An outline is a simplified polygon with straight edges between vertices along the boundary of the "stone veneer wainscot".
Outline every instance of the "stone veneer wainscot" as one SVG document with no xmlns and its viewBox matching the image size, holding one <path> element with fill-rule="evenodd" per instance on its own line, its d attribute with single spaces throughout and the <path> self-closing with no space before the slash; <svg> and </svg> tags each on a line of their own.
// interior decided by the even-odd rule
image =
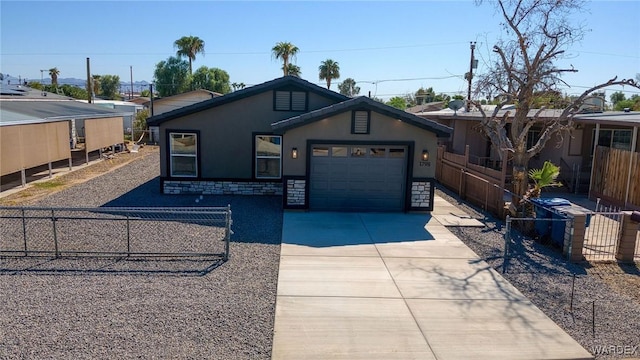
<svg viewBox="0 0 640 360">
<path fill-rule="evenodd" d="M 431 191 L 432 187 L 430 182 L 422 181 L 412 181 L 411 196 L 411 208 L 429 208 L 430 204 L 431 196 L 432 196 Z"/>
<path fill-rule="evenodd" d="M 287 196 L 286 201 L 288 206 L 305 206 L 305 199 L 306 181 L 301 179 L 288 179 L 286 184 L 287 188 Z"/>
<path fill-rule="evenodd" d="M 226 181 L 178 181 L 168 180 L 163 182 L 163 192 L 166 194 L 192 194 L 215 195 L 283 195 L 282 183 L 278 182 L 248 182 Z"/>
</svg>

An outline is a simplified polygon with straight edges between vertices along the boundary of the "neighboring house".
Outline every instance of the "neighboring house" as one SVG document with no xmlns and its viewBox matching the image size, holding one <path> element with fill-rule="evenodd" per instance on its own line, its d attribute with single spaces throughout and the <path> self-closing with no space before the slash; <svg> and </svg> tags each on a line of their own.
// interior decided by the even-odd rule
<svg viewBox="0 0 640 360">
<path fill-rule="evenodd" d="M 134 103 L 129 101 L 109 100 L 96 99 L 91 102 L 95 105 L 115 110 L 123 114 L 123 127 L 126 134 L 131 134 L 133 125 L 133 121 L 136 114 L 144 109 L 143 105 Z M 83 129 L 79 127 L 78 132 L 80 136 L 84 136 L 83 133 Z M 76 100 L 82 102 L 87 103 L 87 100 Z"/>
<path fill-rule="evenodd" d="M 25 170 L 42 165 L 50 164 L 57 161 L 71 158 L 71 149 L 76 146 L 78 122 L 82 122 L 85 129 L 84 141 L 86 154 L 92 151 L 123 143 L 123 113 L 90 104 L 84 104 L 70 98 L 21 86 L 15 86 L 1 89 L 0 102 L 0 175 L 6 175 L 22 171 L 22 182 L 25 183 Z"/>
<path fill-rule="evenodd" d="M 424 119 L 364 97 L 350 98 L 292 76 L 287 76 L 152 117 L 148 121 L 148 126 L 159 126 L 160 134 L 161 191 L 168 194 L 220 194 L 283 195 L 283 207 L 290 209 L 365 211 L 431 210 L 433 206 L 433 183 L 435 167 L 428 155 L 437 153 L 437 137 L 448 136 L 452 130 L 434 121 Z"/>
<path fill-rule="evenodd" d="M 436 102 L 431 102 L 413 106 L 406 109 L 405 110 L 405 111 L 413 114 L 430 111 L 437 111 L 443 109 L 444 106 L 444 102 L 440 101 Z"/>
<path fill-rule="evenodd" d="M 640 112 L 632 112 L 613 111 L 609 112 L 590 112 L 574 116 L 575 128 L 571 134 L 563 137 L 557 136 L 551 139 L 539 154 L 530 160 L 529 167 L 534 168 L 540 168 L 547 159 L 561 167 L 561 176 L 567 180 L 571 177 L 580 179 L 582 185 L 580 190 L 587 192 L 593 160 L 594 142 L 597 133 L 598 145 L 606 147 L 628 150 L 640 153 L 640 145 L 637 140 L 637 130 L 640 125 Z M 453 135 L 447 143 L 447 151 L 463 155 L 468 144 L 470 163 L 498 168 L 501 162 L 498 151 L 481 131 L 480 126 L 482 118 L 480 111 L 476 110 L 467 112 L 463 109 L 458 110 L 454 115 L 454 110 L 446 109 L 441 111 L 416 113 L 416 115 L 437 121 L 453 128 Z M 527 141 L 529 149 L 538 139 L 542 129 L 534 127 L 529 131 Z M 554 120 L 563 110 L 544 110 L 540 115 L 540 119 Z M 509 108 L 500 111 L 499 116 L 504 115 Z M 529 115 L 533 116 L 538 110 L 531 110 Z M 489 114 L 492 109 L 487 107 L 485 111 Z"/>
<path fill-rule="evenodd" d="M 144 103 L 145 107 L 150 109 L 150 115 L 154 116 L 158 115 L 181 108 L 217 97 L 222 96 L 222 94 L 204 89 L 199 89 L 167 97 L 154 99 Z M 149 126 L 150 136 L 150 141 L 155 142 L 159 141 L 158 127 L 154 126 Z"/>
<path fill-rule="evenodd" d="M 148 97 L 135 97 L 127 101 L 138 105 L 142 105 L 146 108 L 148 108 L 148 105 L 146 105 L 150 102 L 150 98 Z"/>
</svg>

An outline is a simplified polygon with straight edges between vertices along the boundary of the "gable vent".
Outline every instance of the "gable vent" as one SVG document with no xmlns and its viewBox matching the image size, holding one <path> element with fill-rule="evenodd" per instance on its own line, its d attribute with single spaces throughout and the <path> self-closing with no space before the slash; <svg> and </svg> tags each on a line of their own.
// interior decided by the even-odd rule
<svg viewBox="0 0 640 360">
<path fill-rule="evenodd" d="M 291 110 L 296 111 L 305 111 L 306 109 L 306 94 L 305 92 L 293 91 L 291 97 L 292 103 Z"/>
<path fill-rule="evenodd" d="M 290 92 L 288 91 L 276 91 L 275 94 L 275 106 L 276 110 L 285 110 L 285 111 L 290 109 Z"/>
<path fill-rule="evenodd" d="M 354 113 L 353 134 L 369 134 L 369 113 L 366 111 L 355 111 Z"/>
</svg>

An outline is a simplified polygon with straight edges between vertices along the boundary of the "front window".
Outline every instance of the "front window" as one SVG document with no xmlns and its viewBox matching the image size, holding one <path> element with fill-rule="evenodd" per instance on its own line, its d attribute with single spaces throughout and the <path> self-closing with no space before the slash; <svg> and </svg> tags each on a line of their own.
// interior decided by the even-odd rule
<svg viewBox="0 0 640 360">
<path fill-rule="evenodd" d="M 272 179 L 281 177 L 281 166 L 282 144 L 282 136 L 264 135 L 259 135 L 255 137 L 256 164 L 255 175 L 256 178 Z"/>
<path fill-rule="evenodd" d="M 536 145 L 539 140 L 541 136 L 541 131 L 536 129 L 532 129 L 528 131 L 527 136 L 527 149 L 530 149 Z"/>
<path fill-rule="evenodd" d="M 170 133 L 170 166 L 171 176 L 180 177 L 197 177 L 197 134 L 193 133 Z"/>
<path fill-rule="evenodd" d="M 599 132 L 598 145 L 601 146 L 619 149 L 627 150 L 631 150 L 631 145 L 632 131 L 629 129 L 600 129 Z M 594 136 L 591 138 L 595 138 L 595 128 L 593 131 Z"/>
</svg>

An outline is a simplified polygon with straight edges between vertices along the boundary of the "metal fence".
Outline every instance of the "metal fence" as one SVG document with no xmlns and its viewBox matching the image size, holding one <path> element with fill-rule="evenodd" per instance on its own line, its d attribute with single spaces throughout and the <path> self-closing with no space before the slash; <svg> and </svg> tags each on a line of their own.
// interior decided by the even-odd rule
<svg viewBox="0 0 640 360">
<path fill-rule="evenodd" d="M 230 206 L 224 207 L 190 207 L 172 208 L 168 207 L 148 208 L 53 208 L 31 207 L 0 207 L 0 256 L 94 256 L 127 257 L 219 257 L 226 261 L 229 256 L 229 246 L 232 222 Z"/>
<path fill-rule="evenodd" d="M 587 260 L 600 261 L 616 261 L 616 253 L 620 239 L 621 231 L 622 214 L 619 209 L 611 207 L 598 208 L 591 215 L 590 225 L 586 228 L 583 249 L 583 254 Z"/>
<path fill-rule="evenodd" d="M 509 260 L 512 256 L 511 249 L 514 240 L 512 232 L 514 220 L 518 224 L 522 224 L 523 227 L 526 227 L 525 223 L 535 226 L 541 224 L 546 224 L 550 226 L 559 226 L 563 235 L 567 231 L 567 227 L 571 230 L 573 219 L 561 217 L 555 218 L 520 218 L 507 216 L 505 225 L 503 262 L 502 265 L 502 272 L 503 274 L 507 272 Z M 565 244 L 556 244 L 562 246 Z"/>
</svg>

